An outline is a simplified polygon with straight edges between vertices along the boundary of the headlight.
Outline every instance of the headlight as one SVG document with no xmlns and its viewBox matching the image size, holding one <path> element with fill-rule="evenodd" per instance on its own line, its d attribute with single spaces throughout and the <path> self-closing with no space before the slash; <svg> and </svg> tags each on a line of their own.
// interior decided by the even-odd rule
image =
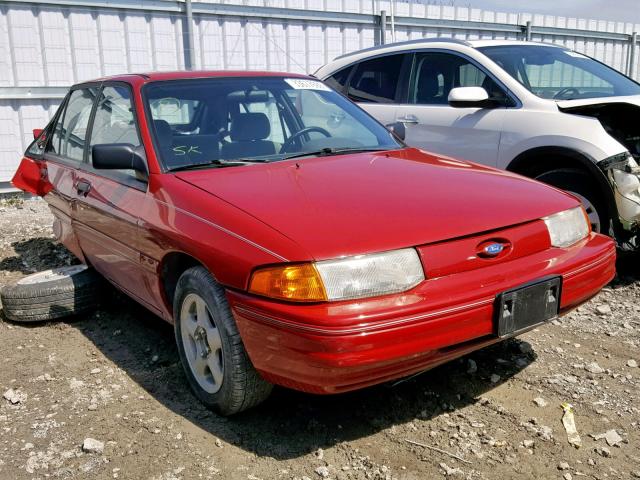
<svg viewBox="0 0 640 480">
<path fill-rule="evenodd" d="M 590 225 L 587 219 L 586 213 L 582 207 L 578 207 L 543 218 L 550 236 L 552 246 L 562 248 L 570 246 L 588 236 L 590 229 Z"/>
<path fill-rule="evenodd" d="M 334 260 L 311 263 L 278 266 L 257 270 L 252 276 L 249 287 L 249 292 L 278 299 L 301 302 L 332 301 L 369 297 L 405 291 L 415 286 L 425 279 L 421 263 L 416 250 L 411 248 L 388 252 L 351 257 Z"/>
</svg>

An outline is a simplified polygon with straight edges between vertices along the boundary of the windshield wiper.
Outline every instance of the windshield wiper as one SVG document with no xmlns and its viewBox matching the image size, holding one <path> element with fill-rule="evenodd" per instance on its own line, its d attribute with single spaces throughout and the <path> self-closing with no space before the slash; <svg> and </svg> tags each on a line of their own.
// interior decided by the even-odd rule
<svg viewBox="0 0 640 480">
<path fill-rule="evenodd" d="M 386 151 L 391 149 L 389 148 L 361 147 L 345 148 L 338 148 L 326 147 L 316 151 L 302 152 L 289 155 L 283 157 L 282 160 L 285 160 L 310 156 L 316 156 L 320 157 L 344 154 L 345 153 L 373 152 L 376 151 Z"/>
<path fill-rule="evenodd" d="M 205 168 L 212 166 L 223 167 L 241 166 L 259 162 L 261 161 L 241 160 L 228 160 L 216 159 L 206 162 L 198 163 L 179 166 L 169 169 L 168 172 L 173 172 L 191 170 Z"/>
</svg>

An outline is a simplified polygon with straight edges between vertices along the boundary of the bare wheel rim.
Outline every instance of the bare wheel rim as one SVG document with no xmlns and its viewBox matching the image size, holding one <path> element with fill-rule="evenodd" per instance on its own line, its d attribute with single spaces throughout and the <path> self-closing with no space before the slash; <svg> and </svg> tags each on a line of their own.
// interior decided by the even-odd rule
<svg viewBox="0 0 640 480">
<path fill-rule="evenodd" d="M 80 265 L 67 266 L 55 268 L 39 272 L 25 277 L 18 281 L 17 284 L 22 285 L 31 285 L 35 284 L 61 280 L 67 278 L 69 278 L 89 268 L 83 264 L 78 264 Z"/>
<path fill-rule="evenodd" d="M 596 209 L 589 199 L 578 193 L 569 191 L 569 193 L 573 194 L 581 200 L 582 204 L 585 209 L 590 222 L 592 231 L 600 233 L 601 231 L 601 221 L 598 213 Z"/>
<path fill-rule="evenodd" d="M 221 335 L 206 303 L 199 295 L 192 293 L 186 296 L 183 301 L 180 314 L 180 332 L 185 354 L 190 370 L 201 388 L 210 394 L 214 394 L 221 388 L 224 375 L 224 366 Z"/>
</svg>

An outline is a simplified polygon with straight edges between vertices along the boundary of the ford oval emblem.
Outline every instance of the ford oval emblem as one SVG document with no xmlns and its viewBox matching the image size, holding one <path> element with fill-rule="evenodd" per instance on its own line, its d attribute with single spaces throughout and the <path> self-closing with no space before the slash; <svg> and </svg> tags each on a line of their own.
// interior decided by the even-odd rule
<svg viewBox="0 0 640 480">
<path fill-rule="evenodd" d="M 487 239 L 476 246 L 476 255 L 481 258 L 488 259 L 502 258 L 510 253 L 512 248 L 512 244 L 509 240 L 502 238 L 495 238 L 491 239 Z"/>
<path fill-rule="evenodd" d="M 497 243 L 491 243 L 483 248 L 483 251 L 486 255 L 491 256 L 496 256 L 500 254 L 504 249 L 505 248 L 503 244 Z"/>
</svg>

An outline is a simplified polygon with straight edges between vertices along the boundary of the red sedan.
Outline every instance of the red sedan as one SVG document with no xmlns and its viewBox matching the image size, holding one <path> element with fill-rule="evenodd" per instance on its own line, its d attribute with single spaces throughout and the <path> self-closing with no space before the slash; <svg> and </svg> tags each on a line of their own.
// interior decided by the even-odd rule
<svg viewBox="0 0 640 480">
<path fill-rule="evenodd" d="M 44 196 L 55 216 L 54 233 L 72 252 L 122 290 L 174 326 L 179 352 L 189 383 L 200 400 L 222 414 L 233 414 L 266 399 L 273 383 L 313 393 L 343 392 L 410 375 L 528 330 L 563 313 L 593 296 L 615 276 L 615 246 L 609 238 L 591 232 L 579 199 L 523 177 L 407 147 L 353 103 L 313 78 L 288 74 L 232 72 L 130 74 L 74 85 L 53 120 L 28 149 L 13 182 L 18 188 Z"/>
</svg>

